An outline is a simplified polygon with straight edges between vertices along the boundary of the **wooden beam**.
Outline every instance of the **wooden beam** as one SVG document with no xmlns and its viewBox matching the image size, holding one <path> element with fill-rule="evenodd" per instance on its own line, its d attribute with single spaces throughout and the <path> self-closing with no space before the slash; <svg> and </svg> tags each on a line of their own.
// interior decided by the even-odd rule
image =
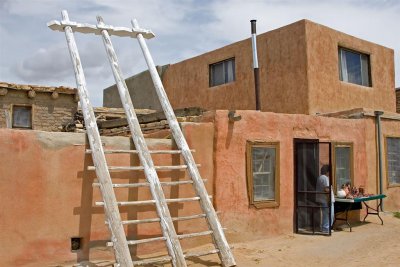
<svg viewBox="0 0 400 267">
<path fill-rule="evenodd" d="M 96 173 L 100 183 L 100 189 L 102 193 L 104 202 L 108 204 L 104 207 L 107 218 L 109 222 L 109 227 L 113 239 L 116 243 L 114 249 L 117 262 L 122 267 L 133 267 L 132 259 L 130 253 L 118 208 L 115 195 L 112 186 L 111 179 L 104 154 L 99 132 L 97 127 L 94 113 L 91 105 L 89 101 L 88 91 L 86 86 L 86 82 L 81 61 L 74 37 L 73 30 L 69 25 L 62 28 L 65 33 L 70 54 L 73 64 L 74 71 L 82 109 L 84 117 L 86 128 L 93 159 L 97 163 Z M 68 13 L 64 10 L 62 13 L 62 19 L 67 23 L 69 22 Z"/>
<path fill-rule="evenodd" d="M 182 155 L 188 167 L 188 171 L 194 183 L 194 188 L 197 194 L 200 198 L 200 203 L 202 210 L 206 213 L 209 229 L 213 231 L 213 239 L 214 243 L 219 250 L 219 256 L 224 267 L 236 266 L 232 251 L 229 246 L 222 228 L 210 199 L 208 197 L 206 189 L 187 143 L 184 137 L 170 103 L 152 58 L 145 41 L 144 37 L 140 34 L 137 34 L 137 39 L 144 55 L 155 89 L 169 125 L 173 136 L 178 148 L 182 151 Z M 133 28 L 139 28 L 137 21 L 133 19 L 132 24 Z"/>
<path fill-rule="evenodd" d="M 139 151 L 138 155 L 142 166 L 143 166 L 146 178 L 150 185 L 150 190 L 152 197 L 155 201 L 157 213 L 161 220 L 160 221 L 161 228 L 163 235 L 166 239 L 166 243 L 169 254 L 171 256 L 173 266 L 178 267 L 187 267 L 181 246 L 171 218 L 170 214 L 158 175 L 142 132 L 132 102 L 127 86 L 124 79 L 109 35 L 108 30 L 102 30 L 101 33 L 103 41 L 115 80 L 120 96 L 122 105 L 125 111 L 135 148 Z M 105 27 L 103 20 L 99 15 L 97 18 L 97 27 L 100 28 Z M 139 27 L 134 27 L 134 29 L 139 29 Z M 139 35 L 143 38 L 142 34 Z"/>
</svg>

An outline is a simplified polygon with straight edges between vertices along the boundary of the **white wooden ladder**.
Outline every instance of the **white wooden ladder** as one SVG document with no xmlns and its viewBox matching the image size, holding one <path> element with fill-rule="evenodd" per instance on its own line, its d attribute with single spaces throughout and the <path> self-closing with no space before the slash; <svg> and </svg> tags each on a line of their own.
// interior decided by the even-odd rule
<svg viewBox="0 0 400 267">
<path fill-rule="evenodd" d="M 95 170 L 99 181 L 93 186 L 99 186 L 104 201 L 95 203 L 104 207 L 107 221 L 111 234 L 112 241 L 108 244 L 113 246 L 118 266 L 135 266 L 156 263 L 171 262 L 173 266 L 187 266 L 185 258 L 218 253 L 223 266 L 236 266 L 232 252 L 228 244 L 222 228 L 205 187 L 191 152 L 180 128 L 161 81 L 147 46 L 144 40 L 154 37 L 153 32 L 140 28 L 136 20 L 132 20 L 132 28 L 116 27 L 105 25 L 101 17 L 97 17 L 97 25 L 71 22 L 66 11 L 62 11 L 62 21 L 50 21 L 47 26 L 53 30 L 64 32 L 66 37 L 73 65 L 90 147 L 87 152 L 92 154 L 94 166 L 88 168 Z M 87 33 L 101 35 L 113 73 L 130 129 L 136 150 L 120 151 L 122 150 L 107 151 L 103 149 L 92 106 L 89 101 L 85 77 L 73 32 Z M 109 35 L 136 38 L 142 50 L 158 96 L 176 144 L 179 150 L 149 151 L 144 138 L 124 79 Z M 133 261 L 128 246 L 151 242 L 161 240 L 165 241 L 169 256 L 145 260 Z M 123 225 L 151 222 L 160 222 L 163 237 L 136 240 L 127 240 Z M 155 204 L 158 218 L 128 221 L 122 221 L 118 206 L 135 205 L 148 205 Z M 184 254 L 179 239 L 211 234 L 215 249 L 209 251 Z M 114 188 L 121 187 L 140 187 L 149 186 L 153 200 L 140 201 L 118 202 L 115 195 Z M 146 177 L 147 183 L 123 184 L 112 184 L 110 172 L 114 170 L 143 170 Z M 177 235 L 172 221 L 188 220 L 198 218 L 205 218 L 209 228 L 209 231 Z M 167 203 L 199 201 L 203 214 L 172 218 Z M 116 167 L 108 166 L 105 155 L 107 153 L 137 153 L 142 166 Z M 166 199 L 163 191 L 162 186 L 177 186 L 189 183 L 193 185 L 196 196 L 190 198 Z M 185 161 L 185 165 L 171 166 L 155 166 L 151 157 L 151 153 L 180 154 Z M 191 180 L 186 180 L 170 182 L 160 182 L 156 171 L 177 169 L 187 169 Z"/>
</svg>

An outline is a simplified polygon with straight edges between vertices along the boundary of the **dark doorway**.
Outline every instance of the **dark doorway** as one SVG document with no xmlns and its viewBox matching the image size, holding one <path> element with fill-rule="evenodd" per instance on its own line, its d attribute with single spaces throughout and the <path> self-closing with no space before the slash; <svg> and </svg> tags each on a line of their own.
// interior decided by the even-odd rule
<svg viewBox="0 0 400 267">
<path fill-rule="evenodd" d="M 320 143 L 319 140 L 299 139 L 294 139 L 294 184 L 295 188 L 294 192 L 295 206 L 295 217 L 294 230 L 296 233 L 307 234 L 330 234 L 330 230 L 323 232 L 322 225 L 323 212 L 329 216 L 329 225 L 331 225 L 331 211 L 329 207 L 331 206 L 331 196 L 330 192 L 323 192 L 317 189 L 317 180 L 321 173 L 321 169 L 323 165 L 327 165 L 331 166 L 330 151 L 330 143 Z M 320 203 L 322 198 L 327 199 L 324 204 Z M 329 178 L 329 187 L 331 184 L 331 178 Z"/>
</svg>

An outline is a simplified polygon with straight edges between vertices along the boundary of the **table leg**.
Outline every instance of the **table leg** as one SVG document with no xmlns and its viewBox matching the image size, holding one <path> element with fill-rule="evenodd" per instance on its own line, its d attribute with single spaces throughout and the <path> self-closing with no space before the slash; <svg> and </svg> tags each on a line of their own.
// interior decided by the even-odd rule
<svg viewBox="0 0 400 267">
<path fill-rule="evenodd" d="M 379 210 L 381 206 L 382 202 L 381 198 L 379 201 L 377 199 L 377 205 L 376 209 L 370 206 L 364 201 L 363 202 L 366 208 L 367 213 L 364 218 L 363 222 L 365 222 L 365 220 L 368 216 L 369 214 L 373 215 L 377 215 L 381 222 L 381 225 L 383 225 L 383 221 L 381 217 L 380 218 Z M 370 210 L 376 211 L 374 212 L 370 212 Z"/>
</svg>

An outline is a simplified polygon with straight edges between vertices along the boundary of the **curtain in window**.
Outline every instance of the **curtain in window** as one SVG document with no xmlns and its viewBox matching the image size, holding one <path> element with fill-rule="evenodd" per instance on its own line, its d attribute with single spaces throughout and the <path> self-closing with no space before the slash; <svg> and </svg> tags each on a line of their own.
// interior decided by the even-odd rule
<svg viewBox="0 0 400 267">
<path fill-rule="evenodd" d="M 350 147 L 336 147 L 335 150 L 335 169 L 336 187 L 336 191 L 340 189 L 342 185 L 348 183 L 346 182 L 351 182 L 350 158 Z"/>
<path fill-rule="evenodd" d="M 388 174 L 387 172 L 389 185 L 398 184 L 400 184 L 400 138 L 392 138 L 388 137 L 387 140 L 387 156 Z"/>
<path fill-rule="evenodd" d="M 252 159 L 253 164 L 252 168 L 253 172 L 253 185 L 254 201 L 271 200 L 275 199 L 275 148 L 255 147 L 252 150 Z"/>
</svg>

